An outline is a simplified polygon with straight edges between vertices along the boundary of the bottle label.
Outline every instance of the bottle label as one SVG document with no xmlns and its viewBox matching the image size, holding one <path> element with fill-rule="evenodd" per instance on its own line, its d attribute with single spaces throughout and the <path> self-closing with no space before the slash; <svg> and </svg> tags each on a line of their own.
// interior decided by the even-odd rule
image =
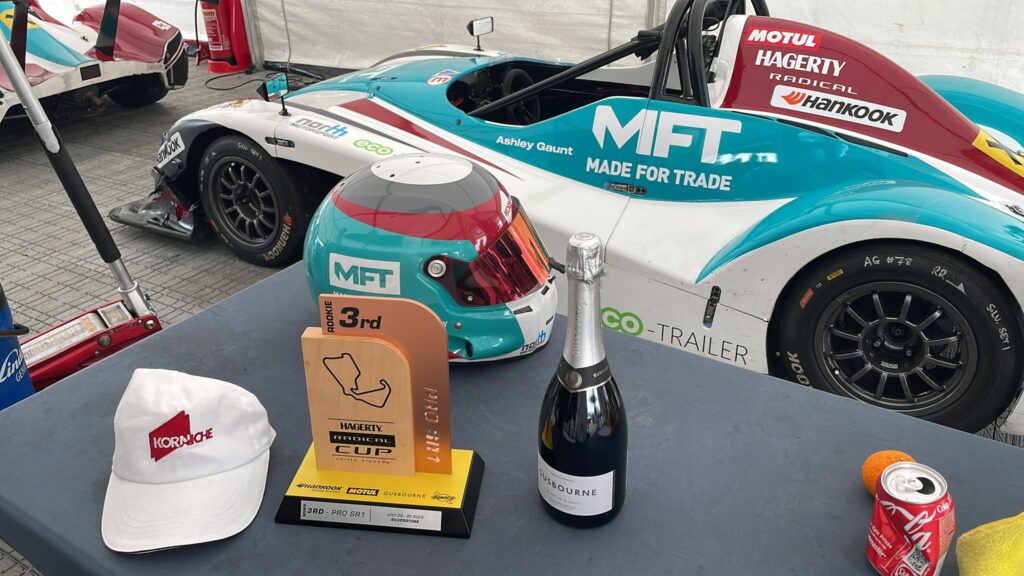
<svg viewBox="0 0 1024 576">
<path fill-rule="evenodd" d="M 576 392 L 606 384 L 612 377 L 608 361 L 604 359 L 592 366 L 575 368 L 563 357 L 560 361 L 556 371 L 559 380 L 570 392 Z"/>
<path fill-rule="evenodd" d="M 538 482 L 539 490 L 544 500 L 555 509 L 574 516 L 593 516 L 613 510 L 614 470 L 598 476 L 574 476 L 558 471 L 546 463 L 538 453 Z"/>
</svg>

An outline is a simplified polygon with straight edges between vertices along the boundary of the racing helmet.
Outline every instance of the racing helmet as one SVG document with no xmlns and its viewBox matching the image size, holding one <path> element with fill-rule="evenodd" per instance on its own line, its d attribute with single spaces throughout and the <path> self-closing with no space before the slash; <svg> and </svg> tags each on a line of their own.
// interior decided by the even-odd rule
<svg viewBox="0 0 1024 576">
<path fill-rule="evenodd" d="M 308 285 L 315 300 L 322 294 L 343 294 L 410 298 L 425 305 L 437 314 L 447 329 L 449 358 L 455 361 L 495 360 L 529 354 L 547 344 L 558 299 L 549 257 L 521 205 L 507 193 L 491 174 L 470 160 L 449 155 L 420 153 L 385 158 L 353 173 L 331 191 L 314 214 L 305 240 L 304 253 Z"/>
</svg>

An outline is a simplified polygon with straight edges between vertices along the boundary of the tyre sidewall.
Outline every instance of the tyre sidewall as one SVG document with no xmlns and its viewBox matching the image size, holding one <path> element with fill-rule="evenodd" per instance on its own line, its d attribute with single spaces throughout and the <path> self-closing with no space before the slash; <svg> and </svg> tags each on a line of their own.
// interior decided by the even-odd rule
<svg viewBox="0 0 1024 576">
<path fill-rule="evenodd" d="M 928 289 L 949 301 L 963 316 L 976 337 L 977 347 L 976 370 L 971 381 L 960 397 L 950 405 L 926 411 L 907 411 L 926 419 L 965 430 L 976 431 L 991 423 L 1011 401 L 1020 385 L 1020 362 L 1021 332 L 1017 317 L 1017 307 L 985 273 L 968 263 L 941 250 L 920 246 L 892 246 L 867 245 L 844 251 L 813 265 L 796 280 L 785 298 L 779 320 L 780 371 L 788 379 L 838 394 L 850 396 L 826 375 L 827 366 L 817 344 L 820 335 L 816 332 L 820 318 L 830 304 L 850 289 L 871 282 L 905 282 Z"/>
<path fill-rule="evenodd" d="M 164 81 L 160 74 L 147 74 L 149 75 L 134 76 L 122 81 L 121 85 L 108 93 L 109 97 L 121 106 L 132 108 L 137 108 L 151 105 L 164 98 L 170 90 L 164 85 Z"/>
<path fill-rule="evenodd" d="M 231 250 L 243 260 L 263 266 L 278 266 L 293 261 L 301 250 L 303 236 L 299 231 L 304 229 L 301 219 L 308 218 L 291 180 L 281 166 L 264 150 L 248 138 L 237 136 L 227 136 L 214 141 L 206 150 L 200 163 L 199 172 L 200 195 L 203 208 L 212 229 Z M 277 225 L 270 239 L 258 247 L 249 246 L 236 242 L 224 230 L 228 225 L 222 218 L 219 210 L 213 209 L 216 191 L 210 180 L 218 164 L 233 157 L 244 160 L 256 167 L 266 179 L 275 198 L 280 214 Z"/>
</svg>

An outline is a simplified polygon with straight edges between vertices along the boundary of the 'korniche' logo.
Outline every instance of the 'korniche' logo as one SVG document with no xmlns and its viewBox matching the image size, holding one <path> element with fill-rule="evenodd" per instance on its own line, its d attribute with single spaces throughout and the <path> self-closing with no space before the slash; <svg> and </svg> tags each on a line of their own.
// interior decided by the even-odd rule
<svg viewBox="0 0 1024 576">
<path fill-rule="evenodd" d="M 193 433 L 191 432 L 190 417 L 185 411 L 181 411 L 166 422 L 149 433 L 149 443 L 152 460 L 158 461 L 180 448 L 197 444 L 213 438 L 212 427 Z"/>
<path fill-rule="evenodd" d="M 898 133 L 903 131 L 907 115 L 906 111 L 846 97 L 780 85 L 775 87 L 771 100 L 771 107 L 799 111 L 809 114 L 837 119 Z"/>
</svg>

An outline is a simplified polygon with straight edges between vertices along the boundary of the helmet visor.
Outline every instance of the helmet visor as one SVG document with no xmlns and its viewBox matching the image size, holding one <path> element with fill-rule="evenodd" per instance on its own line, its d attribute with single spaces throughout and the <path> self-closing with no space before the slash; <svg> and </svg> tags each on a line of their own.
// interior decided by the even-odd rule
<svg viewBox="0 0 1024 576">
<path fill-rule="evenodd" d="M 446 273 L 438 280 L 459 304 L 469 306 L 485 306 L 503 304 L 521 299 L 545 283 L 550 275 L 550 260 L 541 242 L 527 216 L 520 206 L 517 200 L 513 199 L 515 209 L 512 221 L 497 239 L 484 249 L 475 260 L 469 262 L 443 257 L 439 257 L 447 266 Z"/>
</svg>

